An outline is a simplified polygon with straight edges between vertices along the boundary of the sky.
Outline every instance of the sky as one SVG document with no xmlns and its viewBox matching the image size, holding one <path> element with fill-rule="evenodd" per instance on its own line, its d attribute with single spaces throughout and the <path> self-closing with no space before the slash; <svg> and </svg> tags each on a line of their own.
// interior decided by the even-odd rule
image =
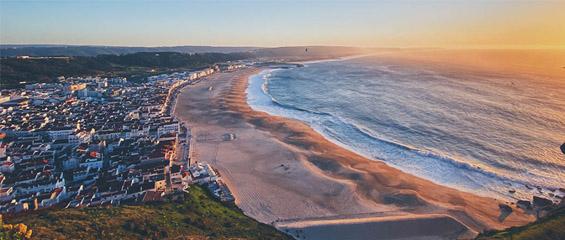
<svg viewBox="0 0 565 240">
<path fill-rule="evenodd" d="M 16 1 L 0 0 L 0 44 L 58 44 L 132 46 L 169 46 L 188 45 L 273 47 L 277 46 L 330 45 L 372 47 L 444 47 L 463 48 L 467 47 L 542 48 L 565 47 L 565 1 L 456 0 L 444 1 L 426 1 L 422 0 L 406 1 L 272 1 L 134 1 L 127 0 L 113 1 L 80 0 L 76 1 Z"/>
</svg>

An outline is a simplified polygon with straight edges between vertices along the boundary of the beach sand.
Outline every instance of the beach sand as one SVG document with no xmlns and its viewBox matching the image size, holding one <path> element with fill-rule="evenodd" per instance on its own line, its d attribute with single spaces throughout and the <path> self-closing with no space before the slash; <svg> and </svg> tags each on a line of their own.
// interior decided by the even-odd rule
<svg viewBox="0 0 565 240">
<path fill-rule="evenodd" d="M 486 229 L 498 229 L 524 224 L 535 219 L 515 207 L 512 214 L 500 221 L 499 201 L 448 188 L 400 171 L 381 162 L 368 159 L 338 146 L 324 138 L 304 123 L 252 110 L 247 104 L 245 92 L 249 76 L 258 73 L 260 69 L 251 68 L 229 73 L 217 73 L 196 84 L 185 87 L 178 96 L 175 114 L 192 129 L 193 140 L 192 151 L 192 161 L 208 162 L 217 168 L 236 197 L 236 203 L 247 215 L 265 223 L 269 223 L 301 239 L 330 239 L 366 239 L 366 235 L 381 239 L 443 239 L 468 238 Z M 235 134 L 235 140 L 225 138 L 226 134 Z"/>
</svg>

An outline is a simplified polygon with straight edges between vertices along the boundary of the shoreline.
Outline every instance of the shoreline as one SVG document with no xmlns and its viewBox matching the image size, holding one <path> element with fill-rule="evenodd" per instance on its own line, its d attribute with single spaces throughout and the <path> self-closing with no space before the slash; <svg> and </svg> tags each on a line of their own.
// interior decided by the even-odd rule
<svg viewBox="0 0 565 240">
<path fill-rule="evenodd" d="M 247 103 L 246 91 L 250 77 L 262 70 L 255 68 L 242 70 L 235 73 L 220 73 L 201 83 L 182 90 L 177 101 L 176 113 L 181 120 L 187 122 L 195 131 L 196 141 L 195 148 L 197 160 L 210 162 L 219 168 L 236 198 L 236 203 L 246 214 L 260 221 L 272 224 L 285 219 L 306 219 L 318 217 L 334 218 L 346 224 L 349 220 L 338 217 L 357 214 L 388 213 L 397 217 L 408 217 L 424 223 L 435 221 L 429 214 L 441 215 L 460 223 L 468 229 L 466 236 L 488 229 L 498 229 L 524 224 L 534 219 L 516 208 L 503 222 L 499 222 L 499 201 L 441 186 L 393 168 L 384 163 L 368 159 L 341 147 L 325 138 L 303 122 L 270 115 L 266 113 L 253 110 Z M 238 139 L 230 142 L 220 142 L 204 141 L 202 136 L 215 132 L 219 133 L 228 131 L 234 132 Z M 372 227 L 390 223 L 378 217 L 370 221 Z M 300 230 L 308 231 L 316 228 L 309 225 Z M 397 231 L 408 231 L 402 223 Z M 283 224 L 275 225 L 281 229 L 285 228 Z M 204 101 L 208 101 L 205 106 L 198 106 Z M 317 226 L 328 224 L 322 221 Z M 210 95 L 205 98 L 197 94 Z M 261 144 L 262 148 L 257 148 L 256 144 Z M 209 91 L 210 86 L 215 90 Z"/>
<path fill-rule="evenodd" d="M 309 122 L 309 118 L 302 115 L 301 110 L 293 107 L 285 105 L 273 100 L 273 96 L 268 93 L 264 93 L 264 88 L 268 88 L 270 84 L 269 80 L 265 80 L 272 72 L 289 70 L 284 68 L 266 68 L 249 77 L 249 85 L 246 90 L 248 103 L 253 110 L 263 112 L 273 116 L 277 116 L 307 123 L 310 127 L 327 140 L 338 146 L 370 160 L 382 162 L 387 165 L 411 175 L 425 179 L 442 186 L 484 197 L 497 199 L 508 202 L 514 202 L 524 199 L 530 199 L 534 196 L 539 196 L 534 194 L 524 196 L 517 193 L 508 194 L 508 190 L 517 188 L 510 187 L 496 191 L 492 189 L 484 188 L 479 189 L 471 187 L 473 182 L 476 185 L 480 185 L 481 181 L 469 181 L 470 185 L 460 184 L 454 184 L 447 180 L 435 178 L 429 174 L 412 171 L 404 166 L 385 161 L 376 157 L 363 149 L 356 148 L 340 141 L 339 139 L 325 133 L 323 125 Z M 556 185 L 543 185 L 531 183 L 509 178 L 503 175 L 497 175 L 495 171 L 490 171 L 456 157 L 443 157 L 448 155 L 444 152 L 430 152 L 434 157 L 446 159 L 457 168 L 463 168 L 469 171 L 475 171 L 493 178 L 498 181 L 510 183 L 517 186 L 541 186 L 545 190 L 551 191 L 551 186 L 558 186 Z M 392 141 L 384 140 L 375 137 L 378 141 L 383 141 L 389 144 L 397 145 L 415 152 L 422 150 L 412 146 Z M 326 60 L 312 61 L 314 63 L 333 61 L 344 61 L 353 58 L 365 57 L 369 55 L 362 55 L 349 58 L 342 58 Z M 257 89 L 261 87 L 261 92 Z M 426 165 L 421 163 L 419 165 Z M 542 195 L 539 197 L 546 197 Z"/>
</svg>

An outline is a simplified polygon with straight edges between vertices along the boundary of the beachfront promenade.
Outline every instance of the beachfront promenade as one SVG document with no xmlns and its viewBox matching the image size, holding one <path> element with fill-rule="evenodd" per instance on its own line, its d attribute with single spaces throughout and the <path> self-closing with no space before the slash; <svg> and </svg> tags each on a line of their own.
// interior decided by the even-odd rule
<svg viewBox="0 0 565 240">
<path fill-rule="evenodd" d="M 193 150 L 192 143 L 193 141 L 190 127 L 188 125 L 191 123 L 181 122 L 179 129 L 179 133 L 176 144 L 175 151 L 175 155 L 173 164 L 179 165 L 189 173 L 191 178 L 191 183 L 196 184 L 203 185 L 211 192 L 213 196 L 222 201 L 226 202 L 230 202 L 235 200 L 227 185 L 222 181 L 221 176 L 211 165 L 204 162 L 199 162 L 191 163 Z M 222 70 L 227 71 L 234 71 L 245 66 L 238 64 L 236 65 L 224 65 L 221 67 L 216 66 L 191 73 L 186 79 L 175 82 L 170 88 L 162 110 L 163 114 L 175 114 L 177 102 L 177 97 L 182 89 L 206 80 L 207 77 Z"/>
</svg>

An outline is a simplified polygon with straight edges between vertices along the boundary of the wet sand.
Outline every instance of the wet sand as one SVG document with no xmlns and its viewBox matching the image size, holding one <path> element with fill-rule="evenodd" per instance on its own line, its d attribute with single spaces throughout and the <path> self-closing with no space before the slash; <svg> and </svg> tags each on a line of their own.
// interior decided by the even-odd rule
<svg viewBox="0 0 565 240">
<path fill-rule="evenodd" d="M 236 204 L 248 215 L 262 222 L 273 224 L 279 228 L 288 231 L 299 238 L 322 239 L 326 236 L 335 236 L 339 239 L 348 239 L 352 231 L 383 238 L 396 239 L 406 238 L 437 239 L 467 238 L 485 229 L 499 229 L 516 225 L 521 225 L 533 220 L 533 216 L 525 215 L 521 210 L 514 208 L 514 212 L 503 221 L 499 221 L 499 201 L 474 195 L 438 185 L 426 180 L 404 173 L 381 162 L 370 160 L 340 147 L 324 138 L 304 123 L 252 110 L 247 104 L 245 92 L 250 75 L 258 73 L 260 69 L 245 69 L 231 73 L 219 73 L 183 89 L 177 99 L 175 114 L 191 128 L 193 137 L 192 161 L 208 162 L 217 167 L 236 198 Z M 235 140 L 227 140 L 225 134 L 235 134 Z M 371 231 L 382 228 L 390 229 L 379 234 Z M 434 226 L 434 229 L 422 229 L 422 226 Z"/>
</svg>

